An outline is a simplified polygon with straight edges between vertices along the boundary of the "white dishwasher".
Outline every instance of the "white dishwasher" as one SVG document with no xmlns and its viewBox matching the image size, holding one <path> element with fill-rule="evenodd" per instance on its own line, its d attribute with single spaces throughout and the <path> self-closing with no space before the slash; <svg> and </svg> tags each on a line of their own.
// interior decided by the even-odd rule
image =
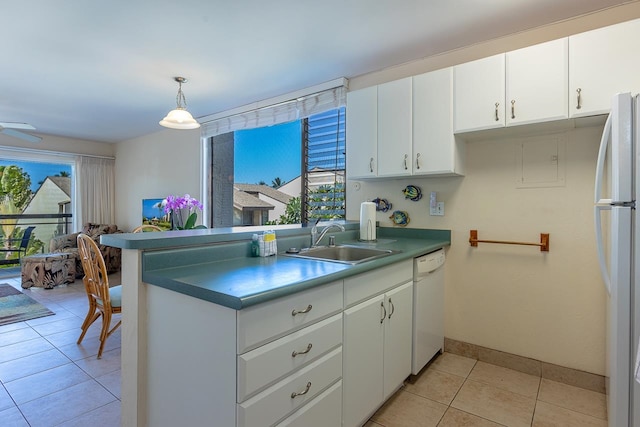
<svg viewBox="0 0 640 427">
<path fill-rule="evenodd" d="M 412 362 L 412 374 L 417 375 L 421 370 L 433 357 L 437 353 L 444 349 L 444 270 L 445 254 L 444 249 L 440 249 L 414 259 L 414 280 L 413 313 Z"/>
</svg>

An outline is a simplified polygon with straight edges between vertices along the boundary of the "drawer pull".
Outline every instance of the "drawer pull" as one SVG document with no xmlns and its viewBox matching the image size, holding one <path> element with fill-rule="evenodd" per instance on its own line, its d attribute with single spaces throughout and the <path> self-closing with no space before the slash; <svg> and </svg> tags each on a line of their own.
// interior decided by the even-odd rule
<svg viewBox="0 0 640 427">
<path fill-rule="evenodd" d="M 301 396 L 307 394 L 309 391 L 311 386 L 311 382 L 308 382 L 304 391 L 300 392 L 293 392 L 291 395 L 291 399 L 293 399 L 297 397 L 297 396 Z"/>
<path fill-rule="evenodd" d="M 295 349 L 292 353 L 292 357 L 297 357 L 295 356 L 309 353 L 312 348 L 312 343 L 309 343 L 305 351 L 295 351 Z"/>
<path fill-rule="evenodd" d="M 298 310 L 294 309 L 292 312 L 292 316 L 296 316 L 298 314 L 304 314 L 310 312 L 312 308 L 312 306 L 310 303 L 306 308 L 302 310 Z"/>
</svg>

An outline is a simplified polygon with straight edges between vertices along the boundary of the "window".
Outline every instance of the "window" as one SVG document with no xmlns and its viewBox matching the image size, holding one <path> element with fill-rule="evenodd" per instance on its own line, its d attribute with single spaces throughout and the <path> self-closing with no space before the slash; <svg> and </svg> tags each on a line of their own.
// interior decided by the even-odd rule
<svg viewBox="0 0 640 427">
<path fill-rule="evenodd" d="M 27 227 L 34 226 L 31 242 L 27 250 L 27 254 L 47 251 L 50 240 L 53 236 L 70 232 L 72 227 L 73 161 L 54 156 L 34 155 L 23 153 L 14 153 L 7 150 L 0 150 L 0 237 L 2 246 L 9 247 L 10 239 L 19 239 Z M 5 264 L 18 255 L 11 252 L 3 252 L 4 259 L 0 259 L 0 264 Z"/>
<path fill-rule="evenodd" d="M 315 218 L 345 218 L 344 180 L 345 176 L 345 106 L 312 115 L 307 118 L 271 126 L 229 132 L 210 138 L 211 213 L 210 224 L 219 227 L 305 223 Z"/>
</svg>

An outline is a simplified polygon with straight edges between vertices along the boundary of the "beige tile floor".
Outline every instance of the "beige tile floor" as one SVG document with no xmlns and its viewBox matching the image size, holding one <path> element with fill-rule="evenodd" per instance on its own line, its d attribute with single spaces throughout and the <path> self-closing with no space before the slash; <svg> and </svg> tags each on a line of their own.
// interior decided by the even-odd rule
<svg viewBox="0 0 640 427">
<path fill-rule="evenodd" d="M 606 427 L 606 400 L 603 394 L 567 385 L 449 353 L 444 353 L 436 358 L 418 377 L 413 383 L 408 382 L 379 410 L 364 427 L 420 427 L 437 426 L 441 427 L 474 426 L 482 427 L 501 426 L 511 426 Z"/>
<path fill-rule="evenodd" d="M 120 425 L 120 332 L 119 328 L 107 341 L 102 359 L 96 359 L 99 346 L 99 320 L 90 328 L 81 345 L 75 344 L 88 307 L 87 299 L 81 280 L 73 284 L 49 290 L 34 288 L 22 291 L 53 311 L 55 315 L 7 325 L 0 326 L 0 427 L 42 426 L 111 427 Z M 0 282 L 8 283 L 21 290 L 19 278 L 3 278 Z M 119 281 L 118 275 L 110 276 L 110 281 Z"/>
<path fill-rule="evenodd" d="M 81 345 L 76 344 L 80 326 L 86 314 L 87 302 L 82 282 L 50 290 L 35 288 L 23 291 L 51 309 L 56 315 L 0 327 L 0 427 L 22 426 L 111 427 L 120 425 L 120 329 L 107 340 L 102 359 L 97 360 L 99 326 L 98 322 L 91 327 Z M 449 353 L 440 356 L 412 383 L 406 383 L 372 418 L 365 427 L 490 426 L 553 426 L 572 427 L 606 426 L 605 395 L 555 382 Z M 21 290 L 19 277 L 1 280 Z M 111 283 L 118 283 L 118 274 L 110 277 Z"/>
</svg>

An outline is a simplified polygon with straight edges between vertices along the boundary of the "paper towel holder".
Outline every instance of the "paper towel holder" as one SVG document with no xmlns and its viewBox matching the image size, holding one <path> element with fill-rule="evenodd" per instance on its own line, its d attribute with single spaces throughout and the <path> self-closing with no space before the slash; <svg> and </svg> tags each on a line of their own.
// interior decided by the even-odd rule
<svg viewBox="0 0 640 427">
<path fill-rule="evenodd" d="M 367 236 L 369 236 L 373 235 L 373 230 L 372 228 L 376 227 L 377 221 L 374 223 L 369 219 L 367 223 Z M 362 239 L 361 236 L 358 240 L 359 242 L 368 243 L 373 243 L 377 242 L 377 239 Z"/>
</svg>

